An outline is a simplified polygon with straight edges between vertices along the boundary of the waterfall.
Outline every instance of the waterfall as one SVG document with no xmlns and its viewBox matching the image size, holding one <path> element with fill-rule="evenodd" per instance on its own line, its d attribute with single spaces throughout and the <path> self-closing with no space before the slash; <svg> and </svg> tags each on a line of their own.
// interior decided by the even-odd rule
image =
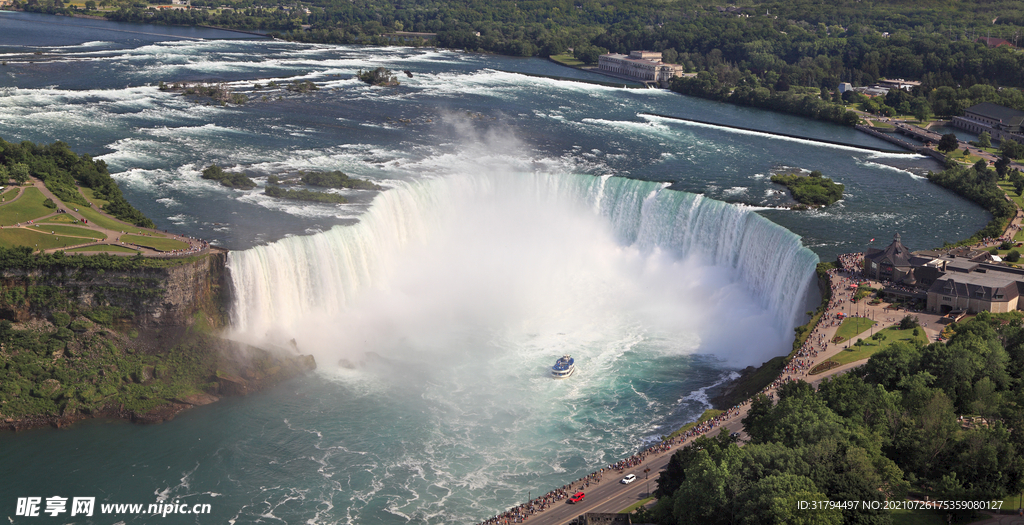
<svg viewBox="0 0 1024 525">
<path fill-rule="evenodd" d="M 527 218 L 535 207 L 554 205 L 585 215 L 602 217 L 618 245 L 646 253 L 656 252 L 673 258 L 697 257 L 714 266 L 731 270 L 785 333 L 799 321 L 818 257 L 802 245 L 798 236 L 746 208 L 667 188 L 662 184 L 618 177 L 565 174 L 495 174 L 453 175 L 409 182 L 380 193 L 358 223 L 307 236 L 294 236 L 265 245 L 229 254 L 228 264 L 235 300 L 232 311 L 233 327 L 241 333 L 261 334 L 275 326 L 290 326 L 313 314 L 329 319 L 347 309 L 366 289 L 390 287 L 390 275 L 409 247 L 426 245 L 453 221 L 466 220 L 458 211 L 471 202 L 483 207 L 496 207 Z"/>
</svg>

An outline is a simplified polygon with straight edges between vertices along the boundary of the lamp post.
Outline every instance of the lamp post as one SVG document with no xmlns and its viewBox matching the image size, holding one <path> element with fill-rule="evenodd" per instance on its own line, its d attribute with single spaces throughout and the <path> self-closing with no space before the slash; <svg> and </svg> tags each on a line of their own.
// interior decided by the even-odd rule
<svg viewBox="0 0 1024 525">
<path fill-rule="evenodd" d="M 651 468 L 647 467 L 642 471 L 645 473 L 645 480 L 647 491 L 647 497 L 650 497 L 649 484 L 649 473 L 650 469 Z"/>
</svg>

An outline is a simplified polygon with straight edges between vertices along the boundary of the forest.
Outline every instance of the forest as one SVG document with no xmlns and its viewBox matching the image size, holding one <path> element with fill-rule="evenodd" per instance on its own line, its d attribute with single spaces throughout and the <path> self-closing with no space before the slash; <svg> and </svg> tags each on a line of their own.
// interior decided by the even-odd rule
<svg viewBox="0 0 1024 525">
<path fill-rule="evenodd" d="M 657 505 L 633 519 L 666 524 L 778 523 L 891 524 L 893 515 L 884 509 L 884 501 L 905 498 L 986 502 L 1001 500 L 1024 490 L 1024 419 L 1022 381 L 1024 377 L 1024 329 L 1019 311 L 1006 314 L 981 313 L 971 320 L 954 325 L 955 334 L 948 342 L 925 345 L 899 342 L 873 356 L 865 366 L 852 373 L 824 380 L 816 393 L 807 382 L 789 382 L 779 389 L 777 405 L 762 394 L 754 399 L 743 423 L 751 441 L 740 448 L 728 435 L 699 438 L 693 445 L 677 451 L 658 480 Z M 798 501 L 879 501 L 882 509 L 799 509 Z M 931 511 L 958 521 L 974 511 L 970 509 Z"/>
</svg>

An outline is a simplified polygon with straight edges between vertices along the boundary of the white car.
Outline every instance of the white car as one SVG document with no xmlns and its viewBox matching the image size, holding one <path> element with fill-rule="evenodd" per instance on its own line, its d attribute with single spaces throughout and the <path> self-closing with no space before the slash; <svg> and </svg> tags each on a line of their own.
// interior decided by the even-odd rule
<svg viewBox="0 0 1024 525">
<path fill-rule="evenodd" d="M 636 480 L 636 476 L 633 474 L 629 474 L 621 480 L 621 483 L 626 484 L 627 484 L 631 483 Z"/>
</svg>

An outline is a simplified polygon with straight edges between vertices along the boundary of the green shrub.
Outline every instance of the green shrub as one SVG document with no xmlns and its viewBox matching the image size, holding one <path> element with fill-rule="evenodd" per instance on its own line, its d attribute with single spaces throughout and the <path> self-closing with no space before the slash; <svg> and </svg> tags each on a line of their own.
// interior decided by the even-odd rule
<svg viewBox="0 0 1024 525">
<path fill-rule="evenodd" d="M 53 324 L 58 327 L 67 327 L 71 320 L 71 316 L 64 312 L 55 312 L 51 314 Z"/>
<path fill-rule="evenodd" d="M 202 173 L 202 178 L 205 179 L 219 181 L 221 185 L 233 188 L 246 190 L 255 188 L 257 184 L 243 173 L 230 173 L 225 171 L 220 167 L 216 165 L 211 165 L 204 169 Z"/>
<path fill-rule="evenodd" d="M 85 332 L 92 327 L 92 323 L 86 320 L 80 319 L 72 322 L 69 327 L 72 331 L 82 333 L 80 332 Z"/>
<path fill-rule="evenodd" d="M 1012 250 L 1005 257 L 1006 261 L 1011 262 L 1016 262 L 1020 260 L 1021 254 L 1016 250 Z"/>
</svg>

